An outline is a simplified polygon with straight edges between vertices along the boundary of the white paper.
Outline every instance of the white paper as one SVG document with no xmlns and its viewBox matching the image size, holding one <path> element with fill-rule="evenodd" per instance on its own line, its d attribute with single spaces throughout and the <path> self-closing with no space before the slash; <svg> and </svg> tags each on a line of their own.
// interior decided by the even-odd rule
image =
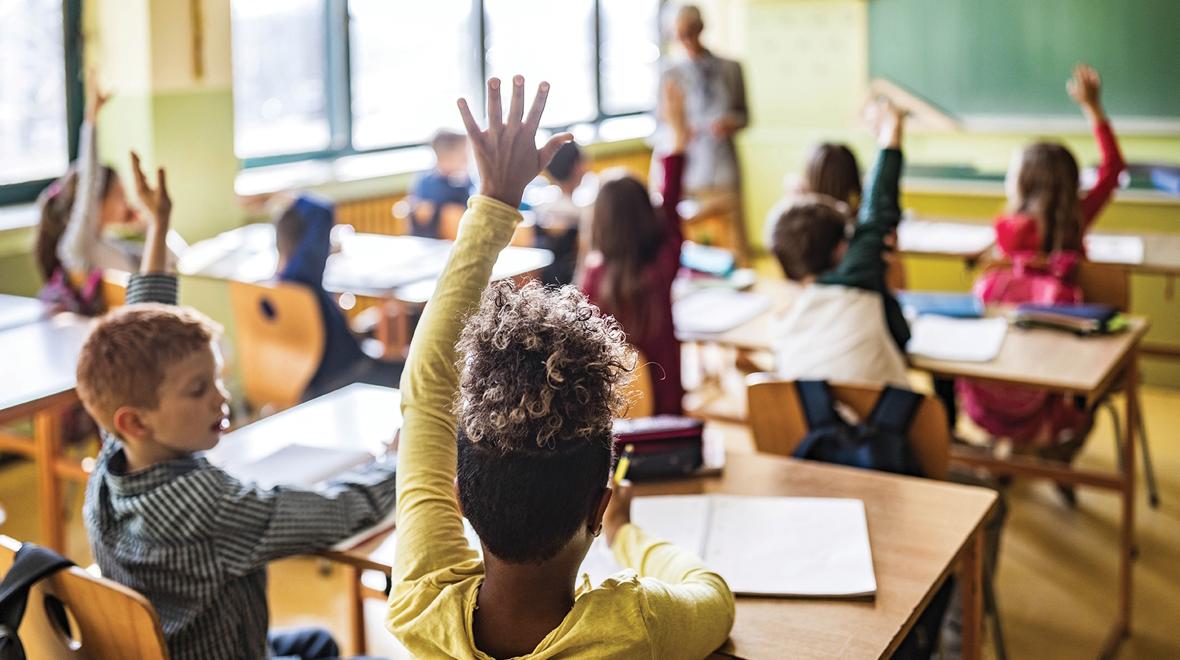
<svg viewBox="0 0 1180 660">
<path fill-rule="evenodd" d="M 280 484 L 311 488 L 373 459 L 372 454 L 363 450 L 317 447 L 298 444 L 290 444 L 251 463 L 233 466 L 229 470 L 232 475 L 244 482 L 254 482 L 264 488 Z"/>
<path fill-rule="evenodd" d="M 1143 263 L 1145 251 L 1145 246 L 1143 238 L 1138 236 L 1092 234 L 1083 237 L 1087 258 L 1091 261 L 1099 263 L 1126 264 L 1138 265 Z"/>
<path fill-rule="evenodd" d="M 994 229 L 988 225 L 975 225 L 960 223 L 907 220 L 900 223 L 898 227 L 898 247 L 900 251 L 907 252 L 962 255 L 968 256 L 980 254 L 989 248 L 993 243 L 995 238 Z"/>
<path fill-rule="evenodd" d="M 715 496 L 669 496 L 636 498 L 632 505 L 632 521 L 650 535 L 667 540 L 700 557 L 709 568 L 721 575 L 736 594 L 811 597 L 861 597 L 875 594 L 876 585 L 863 502 L 851 499 Z M 594 586 L 621 570 L 604 541 L 595 543 L 581 568 Z"/>
<path fill-rule="evenodd" d="M 911 325 L 911 337 L 907 346 L 907 354 L 941 360 L 971 362 L 988 362 L 999 354 L 1008 326 L 1004 318 L 957 319 L 935 316 L 921 316 Z"/>
<path fill-rule="evenodd" d="M 674 325 L 678 333 L 691 335 L 716 334 L 733 329 L 767 311 L 770 307 L 770 300 L 767 296 L 756 293 L 747 293 L 718 289 L 705 289 L 687 295 L 673 304 Z"/>
</svg>

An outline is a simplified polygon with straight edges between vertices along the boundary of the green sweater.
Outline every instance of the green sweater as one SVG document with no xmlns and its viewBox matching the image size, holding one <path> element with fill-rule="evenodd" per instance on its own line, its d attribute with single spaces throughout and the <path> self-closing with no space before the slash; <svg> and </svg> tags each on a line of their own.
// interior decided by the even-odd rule
<svg viewBox="0 0 1180 660">
<path fill-rule="evenodd" d="M 882 254 L 887 250 L 886 239 L 896 229 L 901 217 L 899 198 L 899 183 L 903 162 L 901 150 L 894 148 L 885 148 L 880 150 L 868 178 L 868 188 L 860 210 L 858 224 L 844 257 L 835 269 L 819 277 L 818 282 L 822 284 L 839 285 L 869 290 L 881 294 L 888 330 L 902 353 L 911 335 L 899 302 L 887 287 L 885 278 L 887 266 Z"/>
</svg>

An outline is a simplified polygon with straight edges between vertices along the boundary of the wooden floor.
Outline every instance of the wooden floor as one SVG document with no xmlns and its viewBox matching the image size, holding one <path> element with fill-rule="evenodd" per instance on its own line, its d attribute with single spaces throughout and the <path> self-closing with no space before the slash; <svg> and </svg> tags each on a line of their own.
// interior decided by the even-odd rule
<svg viewBox="0 0 1180 660">
<path fill-rule="evenodd" d="M 1008 489 L 1010 511 L 1002 544 L 997 591 L 1010 658 L 1094 658 L 1115 611 L 1117 498 L 1103 493 L 1082 490 L 1076 511 L 1065 507 L 1050 484 L 1017 482 Z M 1160 510 L 1148 509 L 1145 496 L 1140 501 L 1137 524 L 1140 556 L 1135 569 L 1134 635 L 1121 646 L 1120 658 L 1180 658 L 1180 437 L 1180 391 L 1144 388 L 1143 397 L 1152 450 L 1163 499 Z M 350 645 L 346 617 L 346 573 L 317 560 L 300 558 L 277 563 L 271 570 L 272 622 L 274 626 L 321 625 L 331 628 L 347 649 Z M 24 540 L 36 540 L 36 506 L 33 473 L 30 464 L 13 460 L 0 468 L 0 503 L 9 515 L 0 532 Z M 1079 461 L 1092 467 L 1111 467 L 1115 458 L 1110 421 L 1104 414 Z M 406 657 L 381 626 L 383 602 L 369 602 L 367 616 L 371 654 Z M 69 554 L 82 564 L 90 561 L 79 517 L 72 514 L 69 526 Z M 731 451 L 752 450 L 740 428 L 731 433 Z M 70 492 L 71 512 L 80 510 L 81 492 Z"/>
</svg>

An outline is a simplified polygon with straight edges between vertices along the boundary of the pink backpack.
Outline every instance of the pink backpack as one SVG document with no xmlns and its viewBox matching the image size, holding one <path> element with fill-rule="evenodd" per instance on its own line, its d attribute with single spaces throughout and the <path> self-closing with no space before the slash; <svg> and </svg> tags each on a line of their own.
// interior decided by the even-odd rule
<svg viewBox="0 0 1180 660">
<path fill-rule="evenodd" d="M 1080 256 L 1077 252 L 1063 251 L 1050 254 L 1047 261 L 1039 258 L 1035 253 L 1018 253 L 1011 256 L 1011 265 L 990 270 L 981 276 L 974 286 L 974 294 L 985 303 L 1036 304 L 1081 303 L 1083 299 L 1080 287 L 1073 282 Z"/>
</svg>

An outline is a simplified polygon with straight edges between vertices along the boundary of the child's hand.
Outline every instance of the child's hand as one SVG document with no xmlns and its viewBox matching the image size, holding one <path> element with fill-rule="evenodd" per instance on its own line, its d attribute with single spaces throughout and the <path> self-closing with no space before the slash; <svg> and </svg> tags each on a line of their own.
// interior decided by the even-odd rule
<svg viewBox="0 0 1180 660">
<path fill-rule="evenodd" d="M 661 91 L 662 95 L 662 118 L 672 131 L 674 138 L 673 153 L 682 153 L 691 139 L 692 134 L 687 122 L 685 106 L 685 96 L 682 88 L 675 80 L 668 80 Z"/>
<path fill-rule="evenodd" d="M 85 112 L 87 122 L 94 123 L 100 111 L 111 98 L 109 91 L 104 91 L 102 87 L 101 82 L 95 70 L 91 69 L 87 77 L 88 86 L 87 91 L 86 108 Z"/>
<path fill-rule="evenodd" d="M 1099 118 L 1102 114 L 1100 99 L 1101 80 L 1097 71 L 1088 65 L 1079 63 L 1074 69 L 1071 78 L 1067 83 L 1067 91 L 1070 97 L 1089 115 Z"/>
<path fill-rule="evenodd" d="M 137 153 L 132 151 L 131 156 L 137 194 L 142 203 L 151 214 L 151 227 L 167 230 L 171 209 L 171 201 L 166 186 L 165 170 L 158 167 L 155 190 L 150 186 L 143 172 L 141 162 Z"/>
<path fill-rule="evenodd" d="M 621 484 L 614 485 L 614 491 L 603 518 L 603 529 L 608 546 L 613 544 L 616 534 L 622 527 L 631 522 L 631 504 L 633 495 L 630 481 L 625 480 Z"/>
<path fill-rule="evenodd" d="M 878 136 L 878 145 L 884 148 L 899 148 L 901 144 L 902 132 L 904 124 L 905 111 L 888 99 L 881 97 L 872 104 L 868 112 L 870 122 Z"/>
<path fill-rule="evenodd" d="M 480 194 L 494 198 L 515 208 L 519 207 L 525 186 L 534 179 L 548 163 L 561 145 L 574 138 L 569 132 L 553 136 L 540 150 L 536 146 L 536 134 L 550 88 L 547 82 L 541 82 L 527 118 L 524 117 L 524 78 L 518 75 L 514 77 L 507 123 L 503 120 L 499 78 L 492 78 L 487 82 L 489 130 L 481 131 L 473 117 L 465 99 L 459 99 L 458 106 L 472 146 L 481 180 Z"/>
</svg>

